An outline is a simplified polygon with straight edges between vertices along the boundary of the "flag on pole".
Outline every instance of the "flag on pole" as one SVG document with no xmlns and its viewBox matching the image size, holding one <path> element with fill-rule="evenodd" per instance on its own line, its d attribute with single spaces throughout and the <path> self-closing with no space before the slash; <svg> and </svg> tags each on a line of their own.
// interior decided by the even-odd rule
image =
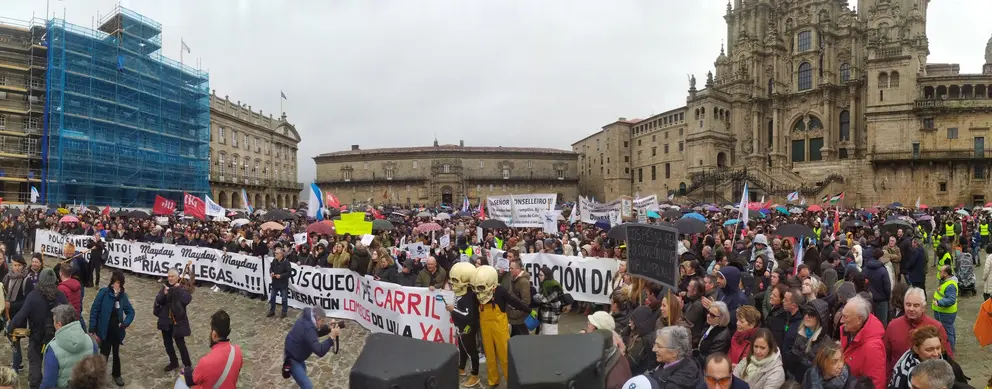
<svg viewBox="0 0 992 389">
<path fill-rule="evenodd" d="M 248 196 L 246 191 L 243 187 L 241 193 L 241 195 L 243 204 L 244 204 L 247 211 L 249 215 L 253 214 L 254 210 L 251 204 Z"/>
<path fill-rule="evenodd" d="M 30 194 L 32 203 L 37 203 L 37 201 L 40 196 L 40 195 L 36 187 L 32 186 Z"/>
<path fill-rule="evenodd" d="M 576 222 L 578 218 L 577 214 L 579 213 L 579 202 L 577 202 L 570 212 L 569 221 L 569 225 L 574 225 Z"/>
<path fill-rule="evenodd" d="M 466 195 L 463 201 L 463 205 L 461 211 L 461 212 L 465 213 L 469 212 L 470 208 L 470 204 L 469 200 Z"/>
<path fill-rule="evenodd" d="M 184 40 L 181 39 L 181 48 L 182 50 L 188 52 L 186 53 L 190 53 L 191 51 L 188 45 L 185 44 Z"/>
<path fill-rule="evenodd" d="M 798 274 L 798 267 L 803 263 L 804 253 L 804 237 L 800 237 L 798 246 L 795 252 L 796 257 L 795 258 L 795 265 L 793 275 Z"/>
<path fill-rule="evenodd" d="M 806 205 L 806 201 L 805 197 L 802 197 L 800 205 Z"/>
<path fill-rule="evenodd" d="M 322 211 L 324 207 L 323 201 L 324 197 L 320 188 L 313 182 L 310 187 L 307 216 L 319 220 L 323 219 Z"/>
<path fill-rule="evenodd" d="M 919 209 L 921 204 L 921 199 L 919 196 L 915 204 L 915 208 Z"/>
<path fill-rule="evenodd" d="M 283 99 L 288 99 L 284 92 L 282 91 L 280 91 L 281 97 Z"/>
<path fill-rule="evenodd" d="M 788 202 L 792 202 L 798 200 L 799 198 L 799 194 L 798 190 L 787 195 L 787 200 Z"/>
<path fill-rule="evenodd" d="M 738 207 L 741 214 L 741 220 L 745 228 L 747 227 L 749 219 L 748 212 L 749 194 L 747 182 L 745 182 L 741 199 Z"/>
<path fill-rule="evenodd" d="M 841 200 L 843 200 L 845 192 L 842 192 L 838 194 L 832 197 L 831 196 L 830 202 L 831 204 L 835 204 Z"/>
<path fill-rule="evenodd" d="M 485 220 L 486 217 L 485 210 L 486 201 L 483 198 L 480 202 L 478 216 L 479 220 Z"/>
</svg>

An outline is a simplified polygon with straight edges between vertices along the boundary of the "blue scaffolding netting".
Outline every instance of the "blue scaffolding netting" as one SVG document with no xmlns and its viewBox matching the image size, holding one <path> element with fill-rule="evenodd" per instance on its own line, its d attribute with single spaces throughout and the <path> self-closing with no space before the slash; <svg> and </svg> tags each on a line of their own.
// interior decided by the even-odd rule
<svg viewBox="0 0 992 389">
<path fill-rule="evenodd" d="M 161 55 L 161 25 L 128 9 L 119 8 L 99 22 L 98 30 L 81 27 L 59 19 L 47 22 L 46 43 L 48 47 L 47 93 L 43 142 L 42 196 L 48 204 L 79 203 L 131 207 L 151 207 L 157 194 L 181 203 L 183 191 L 202 196 L 209 192 L 209 78 L 207 73 Z"/>
</svg>

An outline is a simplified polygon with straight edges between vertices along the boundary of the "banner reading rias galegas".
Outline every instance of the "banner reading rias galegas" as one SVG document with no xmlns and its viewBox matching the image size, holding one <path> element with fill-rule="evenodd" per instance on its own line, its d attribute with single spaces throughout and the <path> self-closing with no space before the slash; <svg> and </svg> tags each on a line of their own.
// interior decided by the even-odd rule
<svg viewBox="0 0 992 389">
<path fill-rule="evenodd" d="M 557 198 L 557 194 L 524 194 L 520 195 L 492 196 L 487 198 L 486 217 L 506 222 L 508 227 L 531 228 L 538 228 L 543 227 L 543 219 L 546 213 L 555 209 Z"/>
</svg>

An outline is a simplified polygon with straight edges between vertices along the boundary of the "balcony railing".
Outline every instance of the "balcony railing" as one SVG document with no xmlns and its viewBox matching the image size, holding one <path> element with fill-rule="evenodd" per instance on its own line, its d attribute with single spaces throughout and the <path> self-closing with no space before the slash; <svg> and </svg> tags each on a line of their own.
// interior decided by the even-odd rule
<svg viewBox="0 0 992 389">
<path fill-rule="evenodd" d="M 893 162 L 916 161 L 980 161 L 992 159 L 992 150 L 988 150 L 963 148 L 957 149 L 931 150 L 922 150 L 917 152 L 909 151 L 883 152 L 875 152 L 868 155 L 873 162 Z"/>
<path fill-rule="evenodd" d="M 915 101 L 915 109 L 928 110 L 932 109 L 936 110 L 943 109 L 979 109 L 983 110 L 992 109 L 992 99 L 986 99 L 967 98 L 963 99 L 924 99 Z"/>
<path fill-rule="evenodd" d="M 562 181 L 577 180 L 577 177 L 569 177 L 566 175 L 560 176 L 554 173 L 550 173 L 528 174 L 528 172 L 524 172 L 524 174 L 511 174 L 505 178 L 502 174 L 475 174 L 469 175 L 464 178 L 468 181 L 498 181 L 505 180 L 509 181 L 532 180 L 540 180 L 544 181 L 548 180 L 555 181 Z"/>
</svg>

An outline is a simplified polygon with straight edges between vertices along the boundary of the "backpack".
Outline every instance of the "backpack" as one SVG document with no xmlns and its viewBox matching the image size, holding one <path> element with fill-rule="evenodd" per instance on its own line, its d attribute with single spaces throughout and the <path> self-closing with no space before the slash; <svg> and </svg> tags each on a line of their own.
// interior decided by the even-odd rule
<svg viewBox="0 0 992 389">
<path fill-rule="evenodd" d="M 54 338 L 56 331 L 54 324 L 54 318 L 52 314 L 47 314 L 44 322 L 44 331 L 42 334 L 42 343 L 46 344 Z M 58 304 L 57 299 L 54 299 L 48 302 L 48 312 L 51 312 Z"/>
</svg>

